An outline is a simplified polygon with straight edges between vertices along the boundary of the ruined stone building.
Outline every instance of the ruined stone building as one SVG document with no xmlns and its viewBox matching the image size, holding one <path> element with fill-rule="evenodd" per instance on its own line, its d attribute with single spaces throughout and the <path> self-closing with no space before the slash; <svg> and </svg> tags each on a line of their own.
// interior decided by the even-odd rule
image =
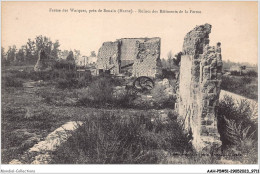
<svg viewBox="0 0 260 174">
<path fill-rule="evenodd" d="M 109 73 L 117 75 L 121 73 L 128 73 L 135 77 L 144 76 L 154 77 L 159 74 L 161 69 L 160 64 L 160 45 L 161 39 L 157 37 L 153 38 L 125 38 L 117 40 L 114 42 L 105 42 L 99 50 L 98 55 L 97 63 L 96 67 L 99 73 L 107 71 Z"/>
<path fill-rule="evenodd" d="M 211 31 L 211 24 L 204 24 L 196 27 L 185 36 L 183 46 L 183 54 L 181 58 L 178 93 L 178 101 L 176 107 L 180 116 L 184 122 L 184 126 L 187 131 L 192 133 L 193 138 L 192 143 L 195 149 L 200 150 L 204 147 L 213 143 L 219 142 L 219 136 L 217 128 L 217 122 L 216 118 L 218 102 L 219 98 L 222 73 L 221 43 L 217 43 L 216 46 L 209 46 L 209 35 Z"/>
</svg>

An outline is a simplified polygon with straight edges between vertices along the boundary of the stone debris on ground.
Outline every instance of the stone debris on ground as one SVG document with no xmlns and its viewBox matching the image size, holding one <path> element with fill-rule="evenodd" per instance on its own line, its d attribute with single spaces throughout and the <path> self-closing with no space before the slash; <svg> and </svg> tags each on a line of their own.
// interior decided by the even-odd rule
<svg viewBox="0 0 260 174">
<path fill-rule="evenodd" d="M 9 164 L 14 165 L 18 164 L 22 164 L 19 160 L 15 159 L 13 159 L 13 160 L 9 162 Z"/>
<path fill-rule="evenodd" d="M 74 131 L 80 126 L 84 123 L 83 122 L 77 121 L 70 121 L 58 128 L 47 136 L 45 139 L 46 140 L 41 141 L 28 150 L 28 153 L 35 154 L 36 154 L 35 159 L 32 163 L 33 164 L 48 164 L 51 160 L 51 156 L 49 153 L 49 152 L 53 152 L 63 143 L 67 141 L 70 136 L 71 136 L 73 131 Z M 22 162 L 16 159 L 15 159 L 8 163 L 11 164 L 22 164 Z"/>
<path fill-rule="evenodd" d="M 77 127 L 82 125 L 84 123 L 80 122 L 68 122 L 62 126 L 51 133 L 47 136 L 45 140 L 40 142 L 29 149 L 29 152 L 35 152 L 50 151 L 54 151 L 71 136 L 71 132 L 70 131 L 77 129 Z"/>
<path fill-rule="evenodd" d="M 52 160 L 51 156 L 48 152 L 44 154 L 40 154 L 35 157 L 35 160 L 30 164 L 47 164 Z"/>
</svg>

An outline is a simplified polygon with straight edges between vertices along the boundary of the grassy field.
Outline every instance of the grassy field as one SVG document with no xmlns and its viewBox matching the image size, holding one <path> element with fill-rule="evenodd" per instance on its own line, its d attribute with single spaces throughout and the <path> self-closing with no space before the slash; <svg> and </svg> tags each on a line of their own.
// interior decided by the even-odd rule
<svg viewBox="0 0 260 174">
<path fill-rule="evenodd" d="M 99 115 L 105 112 L 108 113 L 113 113 L 124 116 L 144 114 L 151 116 L 158 114 L 157 110 L 144 111 L 146 110 L 124 109 L 95 108 L 80 106 L 82 105 L 77 106 L 77 93 L 73 90 L 67 90 L 57 89 L 54 87 L 48 86 L 46 87 L 36 87 L 27 89 L 22 87 L 12 87 L 2 88 L 2 133 L 2 162 L 7 163 L 13 159 L 18 158 L 24 152 L 36 143 L 45 138 L 48 134 L 68 121 L 83 120 L 90 115 Z"/>
<path fill-rule="evenodd" d="M 31 159 L 21 159 L 22 155 L 31 147 L 38 142 L 44 139 L 48 134 L 68 121 L 82 121 L 85 123 L 80 128 L 73 133 L 73 136 L 56 151 L 52 153 L 53 158 L 51 163 L 58 164 L 68 163 L 93 164 L 133 164 L 137 163 L 154 164 L 204 164 L 221 163 L 221 157 L 213 154 L 222 153 L 220 147 L 213 147 L 198 154 L 194 152 L 190 143 L 191 137 L 187 135 L 180 125 L 177 114 L 174 111 L 175 98 L 169 95 L 165 92 L 166 88 L 162 86 L 158 86 L 152 91 L 145 95 L 138 95 L 126 92 L 120 88 L 116 92 L 116 96 L 114 90 L 116 86 L 122 86 L 122 79 L 115 79 L 107 77 L 100 77 L 80 79 L 75 77 L 75 72 L 56 71 L 48 73 L 36 73 L 32 71 L 32 67 L 9 67 L 6 69 L 2 69 L 2 115 L 1 120 L 2 124 L 1 137 L 2 135 L 1 147 L 2 163 L 9 163 L 13 158 L 25 162 L 31 161 Z M 227 115 L 225 108 L 230 108 L 225 102 L 222 106 L 223 117 Z M 236 160 L 246 163 L 256 163 L 255 157 L 248 161 L 241 161 L 242 158 Z M 237 113 L 238 108 L 233 108 L 232 113 Z M 255 137 L 253 137 L 252 146 L 255 145 Z M 243 115 L 251 113 L 240 113 L 241 119 Z M 152 96 L 152 99 L 146 97 L 146 95 Z M 245 153 L 251 155 L 252 151 Z"/>
<path fill-rule="evenodd" d="M 141 114 L 152 117 L 158 114 L 158 110 L 151 109 L 148 111 L 140 109 L 141 106 L 136 109 L 134 108 L 129 109 L 125 108 L 117 108 L 113 107 L 115 103 L 111 101 L 110 104 L 98 107 L 100 101 L 96 99 L 96 105 L 90 105 L 91 103 L 84 103 L 80 102 L 88 91 L 86 87 L 80 88 L 75 87 L 69 88 L 62 86 L 67 79 L 54 81 L 50 80 L 47 75 L 34 73 L 32 71 L 32 67 L 17 67 L 7 67 L 6 69 L 2 69 L 2 104 L 2 110 L 1 125 L 2 129 L 1 133 L 2 137 L 1 145 L 2 149 L 2 163 L 7 163 L 14 159 L 18 159 L 27 150 L 35 144 L 43 139 L 51 132 L 65 123 L 69 121 L 83 120 L 90 115 L 100 115 L 104 113 L 111 113 L 123 116 L 137 116 Z M 110 95 L 106 97 L 112 97 Z"/>
</svg>

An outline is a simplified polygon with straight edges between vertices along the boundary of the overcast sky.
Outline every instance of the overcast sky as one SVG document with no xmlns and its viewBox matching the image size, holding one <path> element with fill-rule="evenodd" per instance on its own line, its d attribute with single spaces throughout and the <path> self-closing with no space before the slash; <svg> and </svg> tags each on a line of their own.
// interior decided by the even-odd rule
<svg viewBox="0 0 260 174">
<path fill-rule="evenodd" d="M 59 40 L 61 45 L 60 49 L 79 49 L 83 55 L 89 55 L 94 49 L 97 53 L 103 42 L 108 41 L 114 41 L 121 38 L 152 37 L 161 37 L 161 57 L 166 57 L 169 51 L 176 53 L 182 50 L 184 36 L 197 25 L 208 23 L 212 25 L 212 31 L 210 35 L 210 45 L 214 45 L 218 42 L 222 42 L 222 55 L 224 60 L 228 59 L 237 62 L 244 62 L 257 63 L 258 40 L 257 15 L 257 2 L 2 2 L 2 45 L 5 49 L 14 44 L 19 47 L 27 42 L 28 38 L 34 38 L 38 35 L 44 35 L 50 37 L 52 41 Z M 120 9 L 138 11 L 132 14 L 126 13 L 86 13 L 70 12 L 71 8 L 83 10 L 100 9 L 112 9 L 116 10 Z M 151 13 L 138 13 L 139 9 L 143 11 L 148 10 L 156 10 L 183 11 L 183 13 L 159 13 L 155 14 Z M 50 8 L 55 9 L 68 9 L 68 12 L 50 12 Z M 186 10 L 201 11 L 201 13 L 185 13 Z"/>
</svg>

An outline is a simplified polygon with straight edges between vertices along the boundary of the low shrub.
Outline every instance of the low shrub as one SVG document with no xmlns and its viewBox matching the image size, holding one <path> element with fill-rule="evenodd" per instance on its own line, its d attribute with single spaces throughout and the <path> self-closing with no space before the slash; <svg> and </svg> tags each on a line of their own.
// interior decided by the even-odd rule
<svg viewBox="0 0 260 174">
<path fill-rule="evenodd" d="M 242 74 L 238 71 L 230 71 L 231 75 L 238 76 L 240 76 Z"/>
<path fill-rule="evenodd" d="M 253 70 L 248 70 L 250 71 L 247 71 L 246 75 L 252 77 L 258 77 L 258 73 L 257 72 Z"/>
<path fill-rule="evenodd" d="M 78 88 L 89 86 L 92 81 L 92 76 L 90 75 L 85 75 L 87 76 L 82 76 L 78 78 L 78 82 L 77 87 L 80 87 Z"/>
<path fill-rule="evenodd" d="M 174 109 L 174 107 L 176 100 L 175 96 L 171 95 L 173 94 L 174 90 L 173 89 L 169 84 L 169 86 L 161 85 L 162 84 L 157 84 L 151 91 L 151 95 L 153 96 L 155 108 L 161 109 L 164 108 L 170 108 Z M 169 94 L 169 92 L 172 93 L 172 94 Z"/>
<path fill-rule="evenodd" d="M 254 79 L 247 76 L 243 76 L 241 79 L 241 83 L 246 84 L 250 84 L 253 80 Z"/>
<path fill-rule="evenodd" d="M 228 76 L 223 76 L 222 78 L 221 89 L 229 91 L 246 97 L 252 99 L 257 99 L 258 95 L 257 90 L 258 92 L 257 79 L 253 77 L 244 76 L 242 77 Z"/>
<path fill-rule="evenodd" d="M 106 113 L 103 114 L 86 118 L 83 125 L 76 130 L 66 143 L 62 145 L 54 155 L 52 163 L 59 164 L 72 164 L 76 163 L 81 164 L 137 164 L 144 163 L 148 164 L 159 163 L 163 157 L 163 151 L 166 150 L 183 153 L 186 150 L 191 149 L 187 136 L 183 134 L 182 129 L 177 122 L 176 119 L 169 119 L 169 123 L 164 123 L 158 118 L 151 119 L 151 117 L 139 116 L 122 117 Z"/>
<path fill-rule="evenodd" d="M 160 78 L 165 79 L 163 78 L 171 79 L 175 79 L 175 75 L 176 76 L 175 72 L 172 71 L 167 69 L 162 69 L 162 74 Z"/>
<path fill-rule="evenodd" d="M 19 79 L 21 78 L 16 78 L 8 76 L 7 77 L 3 77 L 2 80 L 2 86 L 5 87 L 23 87 L 23 80 Z"/>
<path fill-rule="evenodd" d="M 56 87 L 62 89 L 70 88 L 74 88 L 78 86 L 78 80 L 73 78 L 69 79 L 64 79 L 61 78 L 57 79 L 56 83 Z"/>
<path fill-rule="evenodd" d="M 36 81 L 42 80 L 56 83 L 56 87 L 59 88 L 63 89 L 68 88 L 78 88 L 87 86 L 91 83 L 92 79 L 92 78 L 91 74 L 87 73 L 82 73 L 84 74 L 79 77 L 79 72 L 78 72 L 74 69 L 69 70 L 65 69 L 55 69 L 51 71 L 41 72 L 35 72 L 35 71 L 31 69 L 29 70 L 25 70 L 21 71 L 17 70 L 7 70 L 9 71 L 3 73 L 3 82 L 7 81 L 5 86 L 21 87 L 21 83 L 19 86 L 19 82 L 27 80 L 31 80 Z M 5 85 L 4 83 L 1 84 Z"/>
<path fill-rule="evenodd" d="M 60 60 L 55 62 L 54 64 L 54 68 L 56 69 L 71 70 L 76 69 L 76 67 L 75 63 L 67 60 L 62 59 Z"/>
<path fill-rule="evenodd" d="M 132 86 L 126 86 L 125 88 L 117 87 L 122 84 L 122 81 L 108 77 L 100 77 L 98 78 L 94 78 L 93 82 L 89 86 L 83 90 L 79 91 L 79 100 L 78 105 L 83 105 L 89 107 L 107 108 L 105 107 L 114 108 L 123 108 L 146 109 L 155 109 L 170 108 L 174 108 L 176 100 L 175 96 L 168 94 L 169 90 L 174 90 L 163 86 L 157 86 L 150 92 L 146 92 L 147 94 L 142 93 L 138 93 L 138 91 Z"/>
<path fill-rule="evenodd" d="M 114 85 L 112 80 L 107 78 L 101 78 L 99 79 L 94 81 L 89 87 L 89 91 L 88 96 L 89 94 L 90 99 L 99 104 L 103 104 L 112 102 L 113 98 L 113 87 L 116 85 Z"/>
<path fill-rule="evenodd" d="M 257 162 L 257 153 L 254 154 L 255 151 L 257 151 L 257 143 L 258 139 L 257 134 L 258 127 L 256 123 L 251 120 L 251 117 L 256 113 L 250 106 L 249 102 L 245 100 L 239 102 L 235 102 L 231 97 L 225 96 L 223 100 L 219 104 L 217 119 L 218 121 L 218 130 L 220 134 L 220 138 L 222 142 L 222 149 L 229 153 L 230 149 L 236 149 L 231 152 L 236 153 L 243 155 L 239 160 L 244 160 L 246 156 L 250 155 L 251 160 L 243 161 L 245 163 L 253 163 Z"/>
<path fill-rule="evenodd" d="M 114 95 L 114 87 L 121 83 L 117 80 L 110 77 L 96 77 L 93 81 L 88 87 L 85 94 L 82 94 L 84 95 L 80 97 L 79 102 L 86 106 L 104 107 L 107 106 L 115 106 L 119 103 L 117 102 L 123 100 L 121 97 L 120 99 L 115 96 Z"/>
<path fill-rule="evenodd" d="M 119 92 L 119 94 L 116 94 L 114 102 L 116 107 L 129 108 L 137 108 L 135 104 L 134 105 L 134 101 L 138 98 L 137 93 L 133 87 L 127 87 L 126 90 Z"/>
<path fill-rule="evenodd" d="M 254 77 L 258 77 L 258 75 L 257 71 L 253 70 L 245 70 L 241 72 L 239 71 L 233 71 L 229 72 L 232 74 L 230 75 L 237 76 L 245 76 Z"/>
<path fill-rule="evenodd" d="M 49 75 L 48 80 L 54 81 L 56 85 L 57 88 L 64 89 L 79 88 L 87 86 L 91 83 L 92 79 L 92 78 L 91 74 L 87 74 L 81 75 L 79 78 L 79 72 L 78 72 L 74 70 L 66 70 L 61 69 L 57 70 L 54 70 L 49 72 Z"/>
<path fill-rule="evenodd" d="M 48 80 L 52 79 L 52 73 L 50 72 L 36 72 L 30 69 L 31 70 L 25 70 L 21 71 L 17 70 L 10 70 L 6 72 L 3 73 L 3 77 L 8 76 L 8 77 L 17 78 L 23 80 L 31 80 L 35 81 L 42 80 Z"/>
<path fill-rule="evenodd" d="M 64 121 L 64 117 L 61 119 L 44 108 L 41 108 L 40 110 L 27 107 L 15 107 L 3 107 L 1 115 L 1 136 L 5 138 L 4 141 L 1 141 L 1 146 L 3 150 L 1 156 L 2 163 L 7 164 L 14 159 L 20 159 L 23 153 L 35 144 L 38 140 L 38 138 L 47 136 L 50 131 L 56 128 L 60 125 L 59 121 L 61 120 Z"/>
<path fill-rule="evenodd" d="M 244 100 L 240 102 L 236 102 L 232 99 L 233 98 L 228 96 L 224 96 L 224 99 L 220 101 L 218 111 L 218 127 L 220 134 L 222 138 L 223 145 L 227 145 L 234 144 L 234 142 L 230 141 L 226 135 L 225 134 L 227 131 L 227 120 L 235 120 L 234 124 L 239 125 L 240 125 L 242 131 L 243 130 L 250 126 L 249 133 L 253 132 L 257 129 L 257 125 L 251 120 L 252 115 L 256 112 L 252 110 L 248 101 Z"/>
</svg>

